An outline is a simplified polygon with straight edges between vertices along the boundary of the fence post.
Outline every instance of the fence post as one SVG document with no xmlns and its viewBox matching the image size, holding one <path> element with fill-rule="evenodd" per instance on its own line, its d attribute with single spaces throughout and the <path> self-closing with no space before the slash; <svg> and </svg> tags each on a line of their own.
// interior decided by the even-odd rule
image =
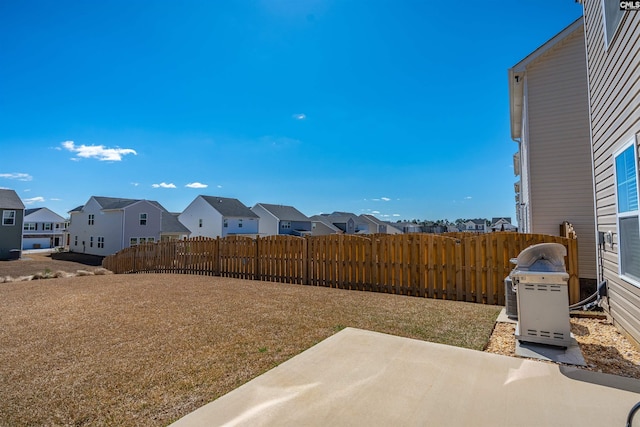
<svg viewBox="0 0 640 427">
<path fill-rule="evenodd" d="M 309 285 L 309 271 L 308 248 L 308 237 L 304 236 L 302 242 L 302 251 L 301 255 L 302 269 L 302 285 Z"/>
</svg>

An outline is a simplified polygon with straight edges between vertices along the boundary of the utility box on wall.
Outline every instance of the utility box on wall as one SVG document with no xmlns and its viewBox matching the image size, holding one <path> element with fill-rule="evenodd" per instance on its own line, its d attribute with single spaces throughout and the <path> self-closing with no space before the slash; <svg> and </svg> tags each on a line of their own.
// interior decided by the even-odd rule
<svg viewBox="0 0 640 427">
<path fill-rule="evenodd" d="M 545 243 L 531 246 L 520 253 L 517 259 L 517 265 L 511 273 L 511 278 L 513 282 L 517 297 L 518 321 L 516 329 L 516 339 L 521 341 L 544 344 L 562 347 L 570 347 L 571 341 L 568 290 L 568 283 L 569 275 L 566 271 L 564 261 L 567 251 L 563 245 L 556 243 Z"/>
</svg>

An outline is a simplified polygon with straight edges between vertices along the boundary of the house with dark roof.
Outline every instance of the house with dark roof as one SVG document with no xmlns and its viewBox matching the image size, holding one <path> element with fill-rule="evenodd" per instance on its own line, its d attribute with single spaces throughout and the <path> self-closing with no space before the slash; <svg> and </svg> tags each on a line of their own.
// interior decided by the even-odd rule
<svg viewBox="0 0 640 427">
<path fill-rule="evenodd" d="M 2 223 L 0 225 L 0 260 L 17 259 L 20 257 L 22 245 L 22 234 L 25 206 L 15 191 L 8 189 L 0 189 L 0 215 Z"/>
<path fill-rule="evenodd" d="M 92 196 L 86 204 L 70 211 L 70 222 L 69 226 L 70 242 L 69 247 L 70 251 L 103 256 L 112 254 L 124 248 L 142 243 L 169 240 L 178 240 L 186 238 L 190 235 L 190 231 L 180 223 L 175 215 L 169 212 L 156 201 Z"/>
<path fill-rule="evenodd" d="M 518 231 L 517 227 L 512 224 L 510 217 L 493 217 L 491 220 L 491 224 L 488 229 L 493 232 L 498 231 Z"/>
<path fill-rule="evenodd" d="M 371 234 L 402 234 L 402 231 L 390 224 L 386 222 L 379 219 L 373 215 L 367 214 L 361 214 L 360 217 L 362 221 L 368 224 L 367 231 Z"/>
<path fill-rule="evenodd" d="M 259 216 L 237 199 L 211 196 L 199 195 L 192 201 L 182 213 L 178 215 L 178 220 L 191 231 L 191 237 L 201 236 L 212 237 L 225 237 L 229 235 L 257 235 L 259 231 Z"/>
<path fill-rule="evenodd" d="M 354 213 L 336 211 L 330 214 L 323 214 L 332 224 L 340 229 L 346 234 L 354 234 L 359 233 L 363 234 L 368 232 L 368 223 L 361 219 Z"/>
<path fill-rule="evenodd" d="M 26 209 L 25 213 L 23 229 L 23 241 L 22 248 L 26 250 L 29 249 L 42 249 L 66 246 L 65 238 L 67 227 L 65 218 L 45 207 L 37 208 Z"/>
<path fill-rule="evenodd" d="M 326 215 L 315 215 L 310 218 L 312 225 L 312 230 L 311 235 L 314 236 L 326 235 L 335 234 L 343 234 L 344 232 L 333 224 L 330 220 Z"/>
<path fill-rule="evenodd" d="M 250 209 L 260 217 L 259 228 L 260 235 L 293 235 L 297 236 L 310 235 L 312 230 L 312 223 L 311 219 L 292 206 L 262 203 L 258 203 Z"/>
<path fill-rule="evenodd" d="M 471 219 L 464 221 L 457 224 L 456 225 L 459 230 L 465 232 L 473 232 L 482 233 L 487 231 L 486 219 Z"/>
</svg>

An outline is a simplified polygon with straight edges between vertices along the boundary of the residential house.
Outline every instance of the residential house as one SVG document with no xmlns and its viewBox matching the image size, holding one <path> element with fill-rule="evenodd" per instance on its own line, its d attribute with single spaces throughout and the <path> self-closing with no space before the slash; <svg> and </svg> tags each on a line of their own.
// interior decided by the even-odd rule
<svg viewBox="0 0 640 427">
<path fill-rule="evenodd" d="M 495 217 L 491 219 L 491 224 L 488 229 L 493 232 L 498 231 L 518 231 L 518 228 L 511 223 L 511 217 Z"/>
<path fill-rule="evenodd" d="M 8 189 L 0 189 L 0 214 L 2 222 L 0 226 L 0 260 L 17 259 L 20 257 L 22 245 L 22 231 L 25 206 L 15 191 Z"/>
<path fill-rule="evenodd" d="M 379 219 L 373 215 L 367 214 L 361 214 L 360 218 L 369 225 L 367 227 L 369 233 L 374 234 L 402 234 L 402 231 L 398 229 L 392 225 L 386 222 Z"/>
<path fill-rule="evenodd" d="M 332 224 L 340 229 L 344 234 L 369 234 L 369 228 L 370 222 L 355 214 L 348 212 L 342 212 L 336 211 L 330 214 L 323 214 Z"/>
<path fill-rule="evenodd" d="M 315 215 L 310 217 L 312 225 L 312 229 L 311 234 L 313 236 L 328 235 L 333 234 L 343 234 L 344 232 L 333 224 L 330 220 L 326 215 Z"/>
<path fill-rule="evenodd" d="M 259 233 L 262 235 L 293 235 L 298 236 L 307 235 L 311 235 L 312 227 L 311 219 L 292 206 L 262 203 L 258 203 L 250 209 L 259 216 Z"/>
<path fill-rule="evenodd" d="M 257 235 L 259 231 L 259 216 L 252 211 L 237 199 L 212 196 L 198 195 L 178 217 L 179 221 L 191 231 L 191 237 L 201 236 L 212 237 L 225 237 L 229 235 Z"/>
<path fill-rule="evenodd" d="M 66 246 L 65 238 L 67 230 L 67 222 L 65 218 L 45 207 L 39 208 L 26 209 L 25 213 L 23 229 L 23 249 L 29 249 L 52 248 Z"/>
<path fill-rule="evenodd" d="M 487 231 L 486 219 L 471 219 L 464 221 L 457 224 L 456 225 L 459 230 L 465 232 L 470 232 L 483 233 Z"/>
<path fill-rule="evenodd" d="M 593 183 L 589 135 L 589 112 L 583 18 L 577 20 L 508 70 L 511 137 L 518 145 L 518 151 L 514 157 L 514 170 L 519 179 L 515 184 L 517 221 L 520 232 L 559 235 L 561 224 L 566 221 L 573 225 L 578 237 L 579 271 L 582 284 L 595 288 L 596 264 Z"/>
<path fill-rule="evenodd" d="M 69 251 L 104 256 L 112 254 L 124 248 L 142 243 L 166 240 L 177 240 L 189 237 L 190 231 L 180 223 L 175 215 L 169 212 L 156 201 L 92 196 L 86 204 L 70 211 L 70 222 L 69 226 L 70 240 Z"/>
<path fill-rule="evenodd" d="M 412 222 L 403 221 L 399 221 L 397 222 L 392 224 L 392 226 L 399 230 L 403 233 L 419 233 L 423 232 L 422 226 L 420 224 Z"/>
<path fill-rule="evenodd" d="M 586 58 L 588 81 L 588 97 L 590 110 L 591 164 L 589 169 L 593 174 L 595 193 L 595 224 L 598 234 L 598 278 L 607 282 L 607 296 L 604 302 L 605 309 L 615 324 L 640 344 L 640 203 L 639 199 L 640 103 L 640 12 L 633 10 L 621 10 L 621 2 L 594 0 L 583 0 Z M 578 231 L 578 240 L 583 237 Z"/>
</svg>

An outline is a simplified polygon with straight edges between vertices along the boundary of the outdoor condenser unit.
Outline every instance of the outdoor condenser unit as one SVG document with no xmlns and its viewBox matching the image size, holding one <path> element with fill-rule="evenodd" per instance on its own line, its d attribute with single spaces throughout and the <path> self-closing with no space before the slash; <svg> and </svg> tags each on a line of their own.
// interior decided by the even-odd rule
<svg viewBox="0 0 640 427">
<path fill-rule="evenodd" d="M 511 274 L 517 298 L 518 320 L 515 337 L 521 341 L 551 345 L 562 347 L 569 347 L 571 342 L 568 293 L 568 282 L 569 276 L 565 269 L 564 258 L 567 249 L 562 245 L 557 243 L 544 243 L 531 246 L 520 253 L 517 259 L 517 264 Z"/>
</svg>

